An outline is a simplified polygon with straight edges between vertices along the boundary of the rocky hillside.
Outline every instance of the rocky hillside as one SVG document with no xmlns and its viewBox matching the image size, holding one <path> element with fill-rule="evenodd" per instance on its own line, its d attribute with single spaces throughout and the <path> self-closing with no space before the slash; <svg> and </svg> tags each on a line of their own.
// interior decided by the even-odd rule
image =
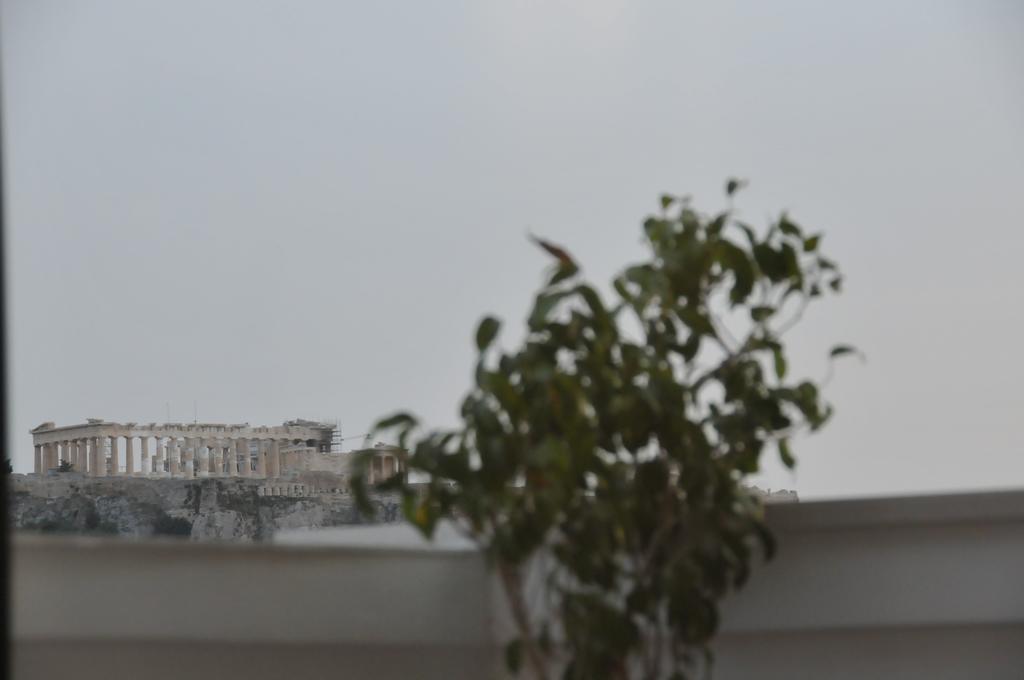
<svg viewBox="0 0 1024 680">
<path fill-rule="evenodd" d="M 28 531 L 118 535 L 132 537 L 163 535 L 187 536 L 195 540 L 255 541 L 268 539 L 278 529 L 330 527 L 365 522 L 356 509 L 349 493 L 315 493 L 302 497 L 263 495 L 263 481 L 238 478 L 218 478 L 187 480 L 127 478 L 89 478 L 73 472 L 40 477 L 33 475 L 10 475 L 11 518 L 15 529 Z M 400 514 L 396 498 L 377 498 L 378 510 L 376 521 L 396 521 Z"/>
</svg>

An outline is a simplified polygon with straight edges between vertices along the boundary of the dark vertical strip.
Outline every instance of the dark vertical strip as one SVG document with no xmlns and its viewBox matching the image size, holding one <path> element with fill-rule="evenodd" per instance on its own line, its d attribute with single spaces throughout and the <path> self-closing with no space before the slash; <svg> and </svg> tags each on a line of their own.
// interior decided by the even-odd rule
<svg viewBox="0 0 1024 680">
<path fill-rule="evenodd" d="M 10 446 L 8 386 L 8 315 L 7 256 L 6 245 L 7 235 L 6 172 L 5 139 L 7 131 L 4 125 L 3 105 L 4 101 L 4 92 L 2 76 L 0 76 L 0 448 L 3 452 L 4 468 L 3 481 L 0 485 L 0 585 L 0 628 L 5 652 L 0 663 L 0 676 L 11 677 L 10 663 L 12 647 L 10 620 L 11 587 L 10 580 L 10 559 L 11 555 L 8 494 L 9 479 L 6 473 L 6 461 L 14 462 L 14 456 Z"/>
</svg>

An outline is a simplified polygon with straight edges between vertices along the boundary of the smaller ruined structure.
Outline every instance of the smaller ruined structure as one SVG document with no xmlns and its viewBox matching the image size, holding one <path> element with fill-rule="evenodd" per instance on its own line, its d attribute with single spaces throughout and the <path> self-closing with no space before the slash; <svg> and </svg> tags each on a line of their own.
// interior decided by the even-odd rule
<svg viewBox="0 0 1024 680">
<path fill-rule="evenodd" d="M 323 472 L 346 476 L 351 455 L 333 449 L 335 425 L 308 420 L 292 420 L 277 426 L 252 426 L 247 424 L 191 423 L 120 423 L 91 418 L 86 423 L 59 427 L 52 422 L 45 422 L 32 430 L 34 449 L 34 472 L 40 475 L 59 468 L 62 462 L 71 465 L 74 471 L 92 477 L 120 476 L 187 479 L 212 477 L 293 478 L 302 473 Z M 394 448 L 377 445 L 371 467 L 372 481 L 389 477 L 402 469 Z"/>
</svg>

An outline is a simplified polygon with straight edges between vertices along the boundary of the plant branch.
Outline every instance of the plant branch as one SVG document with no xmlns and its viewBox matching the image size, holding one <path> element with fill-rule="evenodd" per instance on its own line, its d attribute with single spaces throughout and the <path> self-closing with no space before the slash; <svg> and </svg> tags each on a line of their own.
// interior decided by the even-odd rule
<svg viewBox="0 0 1024 680">
<path fill-rule="evenodd" d="M 537 643 L 523 593 L 523 585 L 521 573 L 516 565 L 508 564 L 499 561 L 497 567 L 515 623 L 519 632 L 526 655 L 527 661 L 535 676 L 536 680 L 548 680 L 547 659 Z"/>
</svg>

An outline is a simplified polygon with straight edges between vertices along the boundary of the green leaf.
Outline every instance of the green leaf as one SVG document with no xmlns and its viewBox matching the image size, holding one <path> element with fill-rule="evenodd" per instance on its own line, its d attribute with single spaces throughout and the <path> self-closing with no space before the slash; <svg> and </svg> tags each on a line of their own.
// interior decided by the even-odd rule
<svg viewBox="0 0 1024 680">
<path fill-rule="evenodd" d="M 351 477 L 349 483 L 358 511 L 371 520 L 375 514 L 375 508 L 369 495 L 367 484 L 366 474 L 369 469 L 374 454 L 374 450 L 367 450 L 356 454 L 351 463 Z"/>
<path fill-rule="evenodd" d="M 632 302 L 633 297 L 626 287 L 624 279 L 620 276 L 613 279 L 613 287 L 622 299 L 627 302 Z"/>
<path fill-rule="evenodd" d="M 539 445 L 530 449 L 526 452 L 525 459 L 528 464 L 539 467 L 544 467 L 554 465 L 558 467 L 566 467 L 568 464 L 569 453 L 568 448 L 563 440 L 549 436 Z"/>
<path fill-rule="evenodd" d="M 706 229 L 710 241 L 711 240 L 718 238 L 726 225 L 729 217 L 729 212 L 723 212 L 718 215 L 708 223 Z"/>
<path fill-rule="evenodd" d="M 692 307 L 682 307 L 677 310 L 677 314 L 681 321 L 689 327 L 694 333 L 699 334 L 713 336 L 717 337 L 714 327 L 710 319 L 705 312 Z"/>
<path fill-rule="evenodd" d="M 528 324 L 531 330 L 539 330 L 548 321 L 548 317 L 562 299 L 566 297 L 569 293 L 566 291 L 558 291 L 554 292 L 542 293 L 536 297 L 534 307 L 529 317 Z"/>
<path fill-rule="evenodd" d="M 777 543 L 775 538 L 771 531 L 766 524 L 760 521 L 753 522 L 753 528 L 757 536 L 761 543 L 764 554 L 766 560 L 771 560 L 775 555 L 777 548 Z"/>
<path fill-rule="evenodd" d="M 832 348 L 830 352 L 830 358 L 834 358 L 850 354 L 857 354 L 857 350 L 853 347 L 848 345 L 837 345 Z"/>
<path fill-rule="evenodd" d="M 730 301 L 732 305 L 742 304 L 749 296 L 753 290 L 755 275 L 754 267 L 745 251 L 730 241 L 723 239 L 718 245 L 719 260 L 723 268 L 733 273 L 734 283 L 730 293 Z"/>
<path fill-rule="evenodd" d="M 478 326 L 476 333 L 476 345 L 478 350 L 482 352 L 490 345 L 496 336 L 500 328 L 501 322 L 495 318 L 490 316 L 486 316 L 481 321 Z"/>
<path fill-rule="evenodd" d="M 660 204 L 662 209 L 666 210 L 677 200 L 676 197 L 666 194 L 660 195 Z"/>
<path fill-rule="evenodd" d="M 739 221 L 735 222 L 736 226 L 740 228 L 745 234 L 752 248 L 758 245 L 758 241 L 756 237 L 755 231 L 748 225 Z"/>
<path fill-rule="evenodd" d="M 411 427 L 417 424 L 416 418 L 407 412 L 399 412 L 380 420 L 373 426 L 372 431 L 385 430 L 400 426 Z"/>
<path fill-rule="evenodd" d="M 516 639 L 507 644 L 505 650 L 505 661 L 507 669 L 514 675 L 519 673 L 522 665 L 523 644 L 521 639 Z"/>
<path fill-rule="evenodd" d="M 727 196 L 731 197 L 734 193 L 740 189 L 745 187 L 748 182 L 734 178 L 730 178 L 726 184 L 726 190 Z"/>
<path fill-rule="evenodd" d="M 777 378 L 781 380 L 784 378 L 787 372 L 787 362 L 783 350 L 781 346 L 775 346 L 773 350 L 774 367 Z"/>
<path fill-rule="evenodd" d="M 796 237 L 801 237 L 801 229 L 784 214 L 780 219 L 778 225 L 779 230 L 784 234 Z"/>
<path fill-rule="evenodd" d="M 665 219 L 650 218 L 645 221 L 644 226 L 645 233 L 648 239 L 655 245 L 664 244 L 669 241 L 672 234 L 672 221 Z"/>
<path fill-rule="evenodd" d="M 775 308 L 770 306 L 755 306 L 750 309 L 752 319 L 756 322 L 762 322 L 771 317 L 775 312 Z"/>
<path fill-rule="evenodd" d="M 695 332 L 690 334 L 689 338 L 686 341 L 678 350 L 687 362 L 692 361 L 700 350 L 702 335 L 699 333 Z"/>
<path fill-rule="evenodd" d="M 803 277 L 798 255 L 796 251 L 790 244 L 787 243 L 782 245 L 781 253 L 782 259 L 785 269 L 786 276 L 798 282 L 802 283 Z"/>
<path fill-rule="evenodd" d="M 575 266 L 575 262 L 569 253 L 562 247 L 549 241 L 530 235 L 529 238 L 539 247 L 545 251 L 559 262 L 565 265 L 571 265 Z"/>
<path fill-rule="evenodd" d="M 579 270 L 575 263 L 563 261 L 558 263 L 554 273 L 551 277 L 548 283 L 548 286 L 554 286 L 563 281 L 570 278 L 578 273 Z"/>
<path fill-rule="evenodd" d="M 763 274 L 769 278 L 772 282 L 777 282 L 787 277 L 787 266 L 784 257 L 780 251 L 776 251 L 770 246 L 764 243 L 760 243 L 753 247 L 753 251 L 755 259 Z"/>
<path fill-rule="evenodd" d="M 793 469 L 796 465 L 796 461 L 791 452 L 788 445 L 788 441 L 784 439 L 781 439 L 777 442 L 780 458 L 784 465 L 789 469 Z"/>
<path fill-rule="evenodd" d="M 820 233 L 806 238 L 803 243 L 803 248 L 805 252 L 814 252 L 818 247 L 820 243 L 821 237 Z"/>
<path fill-rule="evenodd" d="M 597 292 L 591 286 L 585 285 L 580 285 L 573 290 L 582 297 L 596 319 L 607 320 L 608 314 Z"/>
</svg>

